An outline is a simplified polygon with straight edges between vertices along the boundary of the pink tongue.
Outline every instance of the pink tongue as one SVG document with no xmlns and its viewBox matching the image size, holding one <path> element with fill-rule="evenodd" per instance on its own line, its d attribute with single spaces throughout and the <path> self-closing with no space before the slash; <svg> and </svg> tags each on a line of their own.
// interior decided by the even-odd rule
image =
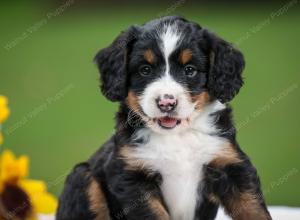
<svg viewBox="0 0 300 220">
<path fill-rule="evenodd" d="M 168 128 L 172 128 L 176 126 L 177 124 L 177 119 L 165 117 L 160 119 L 159 120 L 161 125 Z"/>
</svg>

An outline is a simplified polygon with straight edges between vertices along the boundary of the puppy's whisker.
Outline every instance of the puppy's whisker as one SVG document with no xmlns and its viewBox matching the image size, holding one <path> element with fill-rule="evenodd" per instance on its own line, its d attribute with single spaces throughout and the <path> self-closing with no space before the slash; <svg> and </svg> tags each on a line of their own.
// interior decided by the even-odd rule
<svg viewBox="0 0 300 220">
<path fill-rule="evenodd" d="M 140 125 L 144 122 L 143 121 L 141 117 L 137 112 L 131 109 L 130 110 L 128 114 L 127 120 L 127 124 L 128 124 L 133 127 L 137 127 L 142 126 Z"/>
</svg>

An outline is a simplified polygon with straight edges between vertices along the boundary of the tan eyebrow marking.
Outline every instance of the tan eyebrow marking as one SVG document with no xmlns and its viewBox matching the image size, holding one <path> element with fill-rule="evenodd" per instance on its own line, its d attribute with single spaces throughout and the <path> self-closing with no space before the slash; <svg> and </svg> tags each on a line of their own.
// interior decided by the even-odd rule
<svg viewBox="0 0 300 220">
<path fill-rule="evenodd" d="M 185 64 L 189 62 L 192 58 L 193 54 L 191 50 L 192 49 L 184 49 L 179 55 L 179 61 L 181 64 Z"/>
<path fill-rule="evenodd" d="M 148 63 L 153 64 L 155 61 L 155 55 L 151 49 L 147 49 L 146 51 L 145 49 L 144 56 L 145 59 Z"/>
</svg>

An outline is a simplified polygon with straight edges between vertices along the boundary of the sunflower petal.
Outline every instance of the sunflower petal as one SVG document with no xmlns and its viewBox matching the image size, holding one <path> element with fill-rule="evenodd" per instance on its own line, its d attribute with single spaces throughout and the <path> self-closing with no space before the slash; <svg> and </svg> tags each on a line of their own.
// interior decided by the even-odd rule
<svg viewBox="0 0 300 220">
<path fill-rule="evenodd" d="M 36 213 L 47 214 L 55 213 L 57 208 L 57 201 L 55 197 L 49 193 L 45 192 L 45 193 L 38 194 L 32 197 L 31 199 L 32 202 L 33 208 Z"/>
<path fill-rule="evenodd" d="M 16 159 L 14 155 L 11 151 L 5 150 L 7 151 L 4 151 L 1 158 L 0 159 L 0 175 L 1 173 L 0 180 L 1 182 L 14 183 L 18 181 L 18 180 L 27 176 L 28 172 L 29 161 L 28 157 L 24 156 L 22 156 L 18 159 Z"/>
<path fill-rule="evenodd" d="M 24 180 L 20 180 L 18 184 L 21 188 L 25 190 L 25 191 L 30 197 L 35 195 L 38 194 L 46 192 L 47 188 L 45 182 L 37 180 L 27 179 L 22 179 Z"/>
</svg>

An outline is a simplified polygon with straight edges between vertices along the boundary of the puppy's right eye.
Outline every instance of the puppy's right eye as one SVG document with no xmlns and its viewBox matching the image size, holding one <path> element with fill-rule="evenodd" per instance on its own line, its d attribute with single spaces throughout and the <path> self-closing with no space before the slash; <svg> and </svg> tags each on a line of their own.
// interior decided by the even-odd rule
<svg viewBox="0 0 300 220">
<path fill-rule="evenodd" d="M 143 65 L 139 67 L 139 74 L 143 76 L 148 76 L 152 73 L 152 69 L 151 66 L 147 65 Z"/>
</svg>

